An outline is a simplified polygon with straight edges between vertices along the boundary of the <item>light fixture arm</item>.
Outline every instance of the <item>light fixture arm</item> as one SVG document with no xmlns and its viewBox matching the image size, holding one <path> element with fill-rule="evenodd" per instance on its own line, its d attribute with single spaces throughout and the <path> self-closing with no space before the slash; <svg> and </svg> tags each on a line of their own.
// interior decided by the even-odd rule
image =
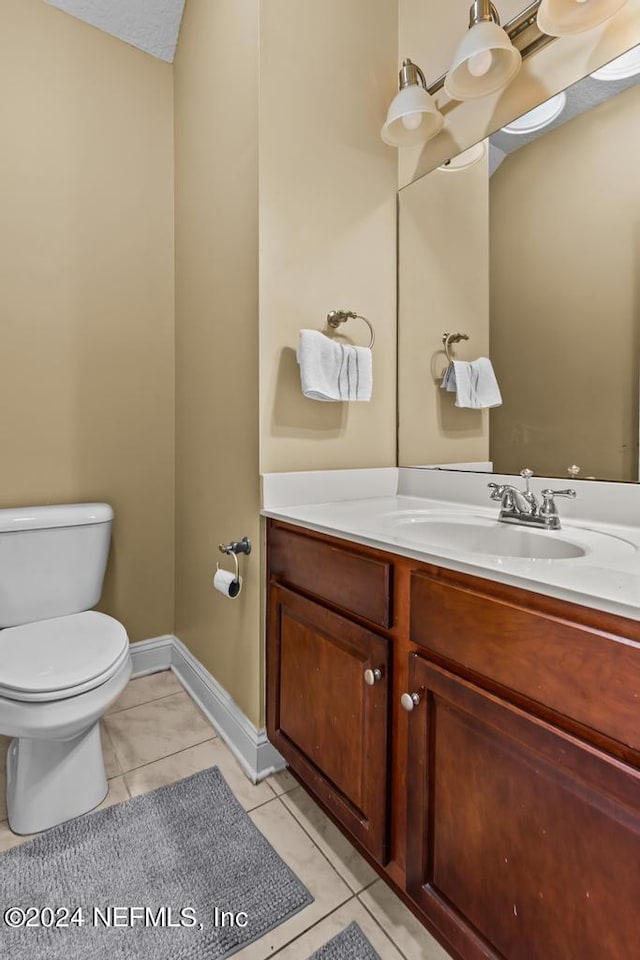
<svg viewBox="0 0 640 960">
<path fill-rule="evenodd" d="M 481 22 L 494 22 L 500 25 L 501 23 L 498 11 L 494 4 L 489 0 L 474 0 L 470 12 L 470 28 Z"/>
<path fill-rule="evenodd" d="M 419 66 L 415 64 L 409 58 L 403 59 L 403 64 L 399 74 L 399 90 L 402 90 L 411 85 L 420 85 L 427 91 L 427 85 L 425 75 Z"/>
</svg>

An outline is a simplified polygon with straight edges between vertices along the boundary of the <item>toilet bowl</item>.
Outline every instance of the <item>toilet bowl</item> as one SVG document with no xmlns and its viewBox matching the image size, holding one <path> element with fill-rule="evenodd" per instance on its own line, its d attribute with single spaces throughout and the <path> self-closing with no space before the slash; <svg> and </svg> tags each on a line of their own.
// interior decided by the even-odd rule
<svg viewBox="0 0 640 960">
<path fill-rule="evenodd" d="M 131 660 L 126 632 L 121 624 L 102 613 L 86 612 L 0 631 L 0 732 L 14 738 L 7 753 L 7 813 L 11 829 L 18 834 L 35 833 L 88 811 L 100 803 L 108 793 L 99 732 L 99 720 L 110 705 L 122 692 L 131 675 Z"/>
<path fill-rule="evenodd" d="M 36 833 L 89 811 L 103 800 L 108 790 L 99 733 L 99 719 L 127 685 L 132 669 L 127 633 L 119 621 L 90 609 L 99 599 L 108 551 L 112 512 L 106 504 L 78 505 L 0 510 L 0 628 L 0 695 L 0 733 L 13 738 L 7 754 L 7 811 L 10 828 L 17 834 Z"/>
</svg>

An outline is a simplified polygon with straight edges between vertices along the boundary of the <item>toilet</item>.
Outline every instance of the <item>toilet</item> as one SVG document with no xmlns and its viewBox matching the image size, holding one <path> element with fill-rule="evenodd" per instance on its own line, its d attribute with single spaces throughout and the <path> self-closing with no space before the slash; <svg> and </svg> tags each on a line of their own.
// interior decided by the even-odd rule
<svg viewBox="0 0 640 960">
<path fill-rule="evenodd" d="M 94 503 L 0 509 L 0 734 L 13 738 L 7 753 L 7 811 L 10 828 L 17 834 L 33 834 L 83 814 L 102 802 L 108 791 L 100 739 L 99 720 L 127 685 L 132 669 L 127 632 L 117 620 L 91 609 L 100 599 L 109 550 L 113 511 L 108 504 Z"/>
</svg>

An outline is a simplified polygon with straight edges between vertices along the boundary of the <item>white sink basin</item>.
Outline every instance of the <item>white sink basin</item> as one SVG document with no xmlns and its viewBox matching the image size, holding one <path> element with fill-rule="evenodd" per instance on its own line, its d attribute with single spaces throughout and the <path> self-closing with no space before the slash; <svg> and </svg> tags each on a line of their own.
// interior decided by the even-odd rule
<svg viewBox="0 0 640 960">
<path fill-rule="evenodd" d="M 564 537 L 556 531 L 534 530 L 521 526 L 502 523 L 478 517 L 466 518 L 442 518 L 417 514 L 413 516 L 407 515 L 387 519 L 388 526 L 405 541 L 420 547 L 500 557 L 553 560 L 577 559 L 586 555 L 587 549 L 579 544 Z"/>
</svg>

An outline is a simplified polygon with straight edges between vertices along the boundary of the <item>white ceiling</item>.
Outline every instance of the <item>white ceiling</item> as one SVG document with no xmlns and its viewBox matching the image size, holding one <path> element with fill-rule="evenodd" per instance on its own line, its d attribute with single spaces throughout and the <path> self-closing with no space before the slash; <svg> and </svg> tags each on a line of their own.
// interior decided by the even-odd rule
<svg viewBox="0 0 640 960">
<path fill-rule="evenodd" d="M 164 61 L 173 62 L 185 0 L 45 0 L 49 4 L 138 48 Z"/>
</svg>

